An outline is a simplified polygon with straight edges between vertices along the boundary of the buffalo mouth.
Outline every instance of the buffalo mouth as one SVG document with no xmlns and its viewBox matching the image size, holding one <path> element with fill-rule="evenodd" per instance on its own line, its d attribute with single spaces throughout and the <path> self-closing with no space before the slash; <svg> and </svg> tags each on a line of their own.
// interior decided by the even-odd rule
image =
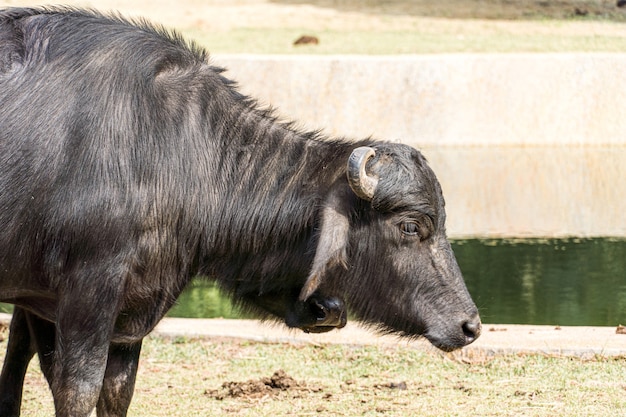
<svg viewBox="0 0 626 417">
<path fill-rule="evenodd" d="M 313 296 L 305 301 L 298 301 L 293 310 L 288 315 L 285 320 L 288 327 L 295 328 L 299 328 L 306 333 L 323 333 L 336 329 L 345 327 L 347 320 L 347 314 L 344 301 L 336 297 L 321 297 Z"/>
</svg>

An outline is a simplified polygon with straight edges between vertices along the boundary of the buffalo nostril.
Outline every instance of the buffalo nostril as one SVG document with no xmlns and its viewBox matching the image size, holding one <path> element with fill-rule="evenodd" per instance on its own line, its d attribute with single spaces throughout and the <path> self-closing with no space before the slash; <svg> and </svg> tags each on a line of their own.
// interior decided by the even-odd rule
<svg viewBox="0 0 626 417">
<path fill-rule="evenodd" d="M 467 341 L 467 343 L 471 343 L 479 337 L 481 332 L 482 327 L 481 322 L 478 316 L 476 316 L 471 319 L 467 321 L 462 324 L 462 329 Z"/>
<path fill-rule="evenodd" d="M 310 305 L 310 311 L 316 321 L 316 326 L 321 326 L 344 327 L 346 323 L 346 319 L 345 308 L 341 300 L 333 298 L 329 298 L 318 301 L 314 300 Z"/>
<path fill-rule="evenodd" d="M 327 318 L 328 312 L 327 308 L 319 302 L 315 301 L 311 306 L 311 310 L 317 321 L 323 321 Z"/>
</svg>

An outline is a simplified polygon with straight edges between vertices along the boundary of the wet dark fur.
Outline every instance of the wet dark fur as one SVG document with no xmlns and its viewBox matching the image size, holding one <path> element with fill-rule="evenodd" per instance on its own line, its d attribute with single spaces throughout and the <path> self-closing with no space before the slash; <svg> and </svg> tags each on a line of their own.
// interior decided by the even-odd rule
<svg viewBox="0 0 626 417">
<path fill-rule="evenodd" d="M 23 373 L 31 357 L 38 351 L 44 373 L 51 386 L 58 415 L 87 416 L 98 401 L 98 415 L 125 415 L 131 396 L 142 339 L 164 315 L 193 276 L 200 275 L 216 281 L 241 305 L 266 317 L 278 317 L 299 328 L 308 307 L 297 299 L 303 286 L 315 281 L 313 299 L 346 299 L 354 315 L 382 329 L 408 335 L 424 334 L 443 348 L 465 345 L 461 324 L 477 314 L 445 237 L 443 200 L 437 180 L 418 151 L 405 146 L 372 141 L 331 140 L 277 121 L 273 113 L 238 93 L 233 83 L 221 75 L 222 70 L 209 64 L 207 52 L 156 26 L 74 9 L 10 9 L 0 13 L 0 301 L 16 304 L 5 365 L 0 380 L 0 415 L 18 414 Z M 381 180 L 372 203 L 358 199 L 347 184 L 344 167 L 353 148 L 365 144 L 375 147 L 377 156 L 367 166 Z M 319 271 L 311 270 L 315 256 L 325 251 L 317 246 L 324 224 L 338 224 L 349 221 L 349 231 L 339 250 L 329 251 Z M 408 221 L 419 223 L 420 237 L 403 235 L 400 225 Z M 430 256 L 433 246 L 446 256 L 443 264 Z M 322 220 L 324 207 L 333 207 L 329 219 Z"/>
</svg>

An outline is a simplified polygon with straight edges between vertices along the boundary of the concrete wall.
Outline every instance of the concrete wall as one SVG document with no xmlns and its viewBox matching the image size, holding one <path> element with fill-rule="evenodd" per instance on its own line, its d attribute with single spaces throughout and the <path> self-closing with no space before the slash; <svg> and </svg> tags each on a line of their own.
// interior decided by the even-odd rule
<svg viewBox="0 0 626 417">
<path fill-rule="evenodd" d="M 226 75 L 240 82 L 241 91 L 277 108 L 286 119 L 296 119 L 304 128 L 321 129 L 329 135 L 357 138 L 370 136 L 383 139 L 400 140 L 422 150 L 441 181 L 447 203 L 448 233 L 451 237 L 490 236 L 626 236 L 626 54 L 500 54 L 480 55 L 374 56 L 214 56 L 214 63 L 228 68 Z"/>
</svg>

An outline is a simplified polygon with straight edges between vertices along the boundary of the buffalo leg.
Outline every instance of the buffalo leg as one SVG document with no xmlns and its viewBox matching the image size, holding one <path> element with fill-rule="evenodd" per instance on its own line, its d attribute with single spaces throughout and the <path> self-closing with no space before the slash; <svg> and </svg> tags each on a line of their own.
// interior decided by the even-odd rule
<svg viewBox="0 0 626 417">
<path fill-rule="evenodd" d="M 28 365 L 35 352 L 35 347 L 32 342 L 27 319 L 27 312 L 19 307 L 15 307 L 12 317 L 6 354 L 0 378 L 0 416 L 19 416 L 20 414 L 22 393 L 24 380 Z"/>
<path fill-rule="evenodd" d="M 51 386 L 52 371 L 53 357 L 54 359 L 55 339 L 56 334 L 54 323 L 46 321 L 31 313 L 26 313 L 26 315 L 29 327 L 31 338 L 34 342 L 40 363 L 40 367 L 49 385 Z"/>
<path fill-rule="evenodd" d="M 99 398 L 97 406 L 97 417 L 123 417 L 127 415 L 127 411 L 132 398 L 142 342 L 141 341 L 131 345 L 111 345 L 109 351 L 107 365 L 102 389 Z"/>
<path fill-rule="evenodd" d="M 104 341 L 102 335 L 96 335 L 74 332 L 69 332 L 71 337 L 64 341 L 65 335 L 60 331 L 57 340 L 57 347 L 55 351 L 52 370 L 51 388 L 54 399 L 56 413 L 56 417 L 88 417 L 96 405 L 103 381 L 106 365 L 108 343 Z"/>
<path fill-rule="evenodd" d="M 115 306 L 119 291 L 112 287 L 100 288 L 97 296 L 87 296 L 88 290 L 77 287 L 65 292 L 57 310 L 56 340 L 51 372 L 51 387 L 57 417 L 88 417 L 96 406 L 103 383 L 116 310 Z M 102 280 L 108 284 L 113 281 Z"/>
</svg>

